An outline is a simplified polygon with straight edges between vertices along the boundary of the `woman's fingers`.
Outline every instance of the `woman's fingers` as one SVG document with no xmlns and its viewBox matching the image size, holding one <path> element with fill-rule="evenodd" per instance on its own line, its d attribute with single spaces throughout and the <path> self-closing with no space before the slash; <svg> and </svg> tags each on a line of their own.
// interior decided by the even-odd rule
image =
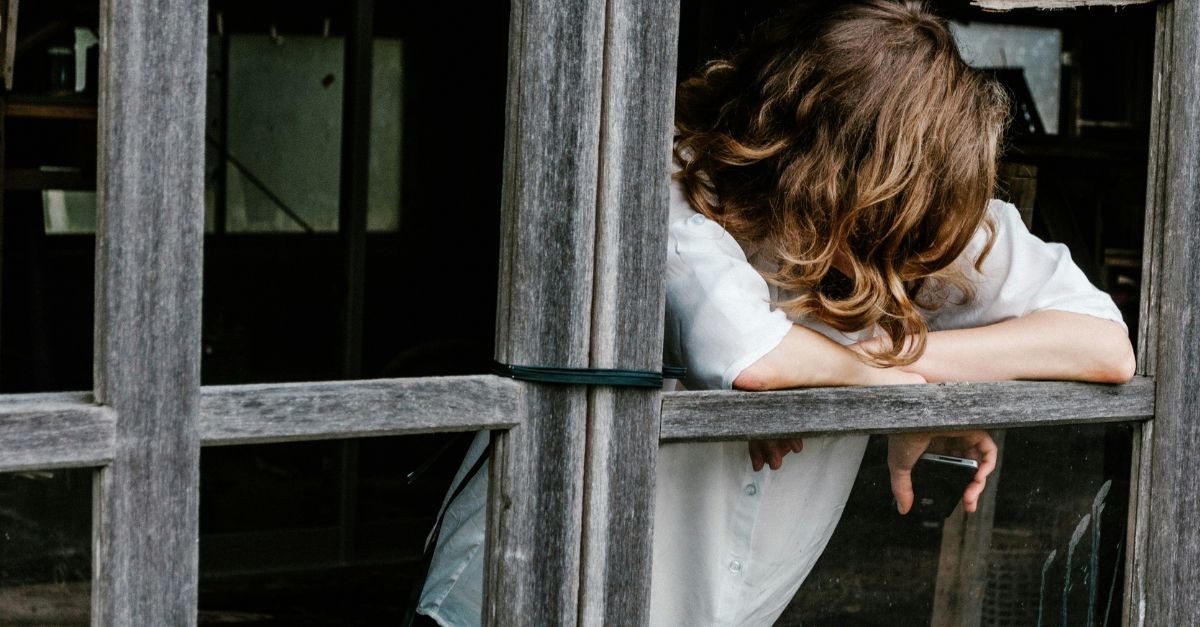
<svg viewBox="0 0 1200 627">
<path fill-rule="evenodd" d="M 965 511 L 975 512 L 989 476 L 997 465 L 999 451 L 994 441 L 985 430 L 955 432 L 916 434 L 894 434 L 889 437 L 888 463 L 891 476 L 891 484 L 900 514 L 906 514 L 910 509 L 914 499 L 912 487 L 911 471 L 919 458 L 927 449 L 958 457 L 968 457 L 980 462 L 972 480 L 965 489 L 962 498 Z"/>
<path fill-rule="evenodd" d="M 924 433 L 904 433 L 888 436 L 888 462 L 892 492 L 896 500 L 898 511 L 902 514 L 907 514 L 911 507 L 914 499 L 911 476 L 912 470 L 920 456 L 929 446 L 933 435 Z"/>
<path fill-rule="evenodd" d="M 753 470 L 756 472 L 761 470 L 764 464 L 764 459 L 761 445 L 761 441 L 749 441 L 749 452 Z"/>
<path fill-rule="evenodd" d="M 914 497 L 911 479 L 911 468 L 890 468 L 890 479 L 892 492 L 896 501 L 897 507 L 900 514 L 907 514 L 911 508 L 913 503 Z"/>
<path fill-rule="evenodd" d="M 749 452 L 753 469 L 757 472 L 765 465 L 773 470 L 777 470 L 782 467 L 783 457 L 789 453 L 803 451 L 803 441 L 799 438 L 791 438 L 789 439 L 761 440 L 753 440 L 749 442 Z"/>
</svg>

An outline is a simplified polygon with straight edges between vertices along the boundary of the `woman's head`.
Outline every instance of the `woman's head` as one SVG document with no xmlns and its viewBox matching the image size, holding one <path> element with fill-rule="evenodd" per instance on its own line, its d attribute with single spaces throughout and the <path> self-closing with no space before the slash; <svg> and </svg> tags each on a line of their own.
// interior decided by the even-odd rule
<svg viewBox="0 0 1200 627">
<path fill-rule="evenodd" d="M 780 269 L 767 279 L 802 296 L 780 304 L 795 314 L 810 315 L 846 332 L 880 324 L 894 347 L 875 356 L 883 364 L 909 363 L 922 353 L 926 328 L 916 304 L 917 292 L 931 280 L 970 292 L 965 277 L 952 265 L 983 222 L 994 185 L 999 141 L 1008 108 L 1001 88 L 964 64 L 946 23 L 916 2 L 866 0 L 810 4 L 760 27 L 734 56 L 709 63 L 700 74 L 679 85 L 675 155 L 682 169 L 677 175 L 692 206 L 718 221 L 738 239 L 757 242 L 778 259 Z M 849 270 L 852 287 L 835 296 L 816 289 L 836 263 Z"/>
</svg>

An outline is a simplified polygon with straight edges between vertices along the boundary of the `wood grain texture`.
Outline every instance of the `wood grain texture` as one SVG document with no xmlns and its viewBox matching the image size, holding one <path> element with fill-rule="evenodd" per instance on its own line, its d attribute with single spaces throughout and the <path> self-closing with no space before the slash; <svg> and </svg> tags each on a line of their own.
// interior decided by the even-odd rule
<svg viewBox="0 0 1200 627">
<path fill-rule="evenodd" d="M 224 386 L 205 386 L 201 393 L 201 439 L 204 446 L 373 436 L 505 428 L 515 426 L 523 412 L 521 383 L 500 377 L 481 375 L 454 377 Z"/>
<path fill-rule="evenodd" d="M 1174 7 L 1172 3 L 1163 3 L 1157 9 L 1152 92 L 1150 111 L 1150 139 L 1147 180 L 1137 355 L 1137 371 L 1139 375 L 1155 376 L 1156 370 L 1161 289 L 1166 281 L 1161 272 L 1164 214 L 1166 206 L 1168 152 L 1170 143 L 1170 121 L 1172 49 L 1174 36 Z M 1127 532 L 1127 557 L 1125 567 L 1122 626 L 1144 625 L 1145 618 L 1146 580 L 1152 482 L 1150 463 L 1153 458 L 1154 421 L 1148 421 L 1135 430 L 1132 454 Z"/>
<path fill-rule="evenodd" d="M 667 441 L 773 438 L 820 434 L 875 433 L 968 427 L 991 428 L 1078 423 L 1091 423 L 1147 419 L 1154 414 L 1154 379 L 1138 377 L 1124 386 L 1065 382 L 1024 382 L 950 383 L 910 386 L 815 388 L 778 392 L 676 392 L 663 394 L 661 439 Z"/>
<path fill-rule="evenodd" d="M 116 412 L 115 457 L 98 475 L 94 531 L 92 619 L 94 625 L 195 625 L 197 579 L 201 258 L 204 217 L 204 115 L 207 3 L 202 0 L 103 0 L 100 11 L 100 45 L 101 57 L 98 138 L 98 205 L 94 374 L 96 400 Z"/>
<path fill-rule="evenodd" d="M 1131 458 L 1130 495 L 1126 533 L 1126 546 L 1130 548 L 1126 551 L 1124 591 L 1122 597 L 1122 626 L 1144 625 L 1145 615 L 1145 603 L 1146 557 L 1150 525 L 1149 513 L 1151 485 L 1151 472 L 1150 467 L 1154 420 L 1139 423 L 1133 433 L 1133 448 Z"/>
<path fill-rule="evenodd" d="M 92 404 L 90 394 L 66 393 L 56 394 L 25 394 L 0 397 L 0 472 L 67 467 L 103 465 L 113 458 L 115 423 L 111 410 Z"/>
<path fill-rule="evenodd" d="M 991 11 L 1007 11 L 1017 9 L 1066 9 L 1084 7 L 1097 7 L 1104 6 L 1113 7 L 1148 4 L 1159 0 L 972 0 L 971 4 Z"/>
<path fill-rule="evenodd" d="M 670 144 L 672 132 L 679 3 L 669 0 L 609 0 L 607 12 L 591 344 L 591 367 L 661 370 L 665 289 L 662 270 L 665 266 Z M 579 625 L 648 624 L 654 490 L 659 426 L 659 390 L 595 387 L 590 390 Z"/>
<path fill-rule="evenodd" d="M 1166 169 L 1170 135 L 1171 63 L 1173 32 L 1173 6 L 1168 3 L 1159 7 L 1156 17 L 1156 35 L 1151 99 L 1147 180 L 1143 237 L 1143 249 L 1137 354 L 1137 370 L 1140 375 L 1154 376 L 1157 344 L 1157 327 L 1159 299 L 1162 231 L 1168 179 Z"/>
<path fill-rule="evenodd" d="M 512 365 L 588 367 L 599 148 L 600 106 L 604 32 L 604 2 L 600 0 L 516 0 L 511 6 L 506 138 L 502 201 L 500 280 L 498 300 L 496 358 Z M 483 619 L 489 625 L 546 624 L 573 625 L 577 618 L 587 396 L 584 386 L 534 385 L 526 393 L 526 417 L 519 427 L 494 435 Z"/>
<path fill-rule="evenodd" d="M 1200 484 L 1195 480 L 1200 474 L 1200 393 L 1200 371 L 1195 367 L 1200 344 L 1200 196 L 1200 2 L 1176 2 L 1173 8 L 1173 33 L 1170 76 L 1169 135 L 1166 169 L 1166 190 L 1162 229 L 1156 374 L 1156 415 L 1153 426 L 1148 548 L 1145 563 L 1146 625 L 1200 625 Z"/>
</svg>

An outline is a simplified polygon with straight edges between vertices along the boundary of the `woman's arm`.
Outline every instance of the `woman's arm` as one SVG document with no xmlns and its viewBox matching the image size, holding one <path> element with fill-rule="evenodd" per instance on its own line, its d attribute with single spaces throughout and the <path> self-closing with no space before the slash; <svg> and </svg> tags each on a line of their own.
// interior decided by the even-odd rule
<svg viewBox="0 0 1200 627">
<path fill-rule="evenodd" d="M 1125 383 L 1134 375 L 1135 359 L 1132 346 L 1124 330 L 1113 322 L 1089 315 L 1053 310 L 1044 310 L 983 327 L 932 332 L 928 334 L 926 349 L 921 358 L 903 369 L 922 375 L 928 382 L 961 381 L 1033 380 L 1066 380 L 1108 383 Z M 858 349 L 869 349 L 870 343 L 863 343 Z"/>
<path fill-rule="evenodd" d="M 803 387 L 908 384 L 925 383 L 921 375 L 896 368 L 876 368 L 867 364 L 850 348 L 842 346 L 816 331 L 800 325 L 793 325 L 778 345 L 767 354 L 740 372 L 733 382 L 733 388 L 748 391 L 762 391 Z M 804 444 L 800 438 L 753 440 L 748 445 L 753 469 L 758 472 L 765 465 L 774 470 L 780 469 L 784 455 L 801 452 Z"/>
<path fill-rule="evenodd" d="M 840 345 L 818 332 L 795 323 L 777 346 L 764 356 L 743 370 L 733 380 L 734 390 L 761 391 L 807 387 L 925 383 L 925 378 L 918 373 L 894 368 L 877 368 L 863 362 L 853 349 Z"/>
</svg>

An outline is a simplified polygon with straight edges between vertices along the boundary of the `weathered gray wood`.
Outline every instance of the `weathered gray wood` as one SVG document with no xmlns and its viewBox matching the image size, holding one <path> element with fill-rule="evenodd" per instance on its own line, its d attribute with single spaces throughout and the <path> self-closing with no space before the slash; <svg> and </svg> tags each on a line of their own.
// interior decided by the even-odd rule
<svg viewBox="0 0 1200 627">
<path fill-rule="evenodd" d="M 665 289 L 661 273 L 665 264 L 670 150 L 677 51 L 678 3 L 671 0 L 612 0 L 607 5 L 603 101 L 591 346 L 592 367 L 661 370 Z M 590 393 L 579 620 L 580 625 L 644 624 L 648 623 L 653 505 L 658 438 L 659 391 L 652 389 L 596 387 Z"/>
<path fill-rule="evenodd" d="M 517 424 L 524 410 L 522 404 L 522 383 L 500 377 L 481 375 L 476 376 L 224 386 L 205 386 L 201 393 L 201 439 L 204 446 L 473 430 L 509 428 Z"/>
<path fill-rule="evenodd" d="M 1150 465 L 1151 480 L 1148 547 L 1145 560 L 1145 625 L 1200 625 L 1200 482 L 1200 455 L 1200 373 L 1195 364 L 1200 351 L 1200 202 L 1200 56 L 1200 3 L 1178 1 L 1173 7 L 1169 115 L 1169 143 L 1166 155 L 1166 189 L 1162 229 L 1158 308 L 1155 415 Z"/>
<path fill-rule="evenodd" d="M 1150 505 L 1151 475 L 1150 467 L 1154 421 L 1150 420 L 1139 424 L 1134 430 L 1131 460 L 1130 495 L 1126 541 L 1125 575 L 1122 614 L 1122 626 L 1143 625 L 1145 620 L 1145 591 L 1146 557 L 1150 526 L 1149 509 Z"/>
<path fill-rule="evenodd" d="M 1151 3 L 1159 0 L 972 0 L 971 4 L 990 11 L 1004 11 L 1033 8 L 1038 9 L 1065 9 L 1083 7 L 1114 6 L 1125 6 Z"/>
<path fill-rule="evenodd" d="M 496 358 L 515 365 L 588 367 L 591 310 L 605 5 L 601 0 L 519 0 L 511 4 L 509 67 Z M 540 624 L 571 625 L 577 618 L 587 393 L 583 386 L 534 385 L 526 392 L 526 419 L 520 426 L 494 436 L 487 569 L 483 622 L 493 625 Z"/>
<path fill-rule="evenodd" d="M 204 116 L 207 4 L 204 0 L 103 0 L 100 15 L 101 62 L 98 143 L 98 206 L 94 374 L 96 400 L 116 412 L 115 454 L 112 463 L 97 474 L 92 622 L 96 625 L 194 625 L 196 621 L 198 502 L 201 255 L 204 218 Z"/>
<path fill-rule="evenodd" d="M 1174 35 L 1174 6 L 1170 3 L 1165 3 L 1157 9 L 1153 78 L 1150 114 L 1150 139 L 1143 243 L 1143 252 L 1137 356 L 1137 370 L 1140 375 L 1152 376 L 1156 374 L 1160 296 L 1166 278 L 1161 273 L 1164 213 L 1166 205 L 1168 152 L 1170 141 L 1170 121 L 1172 46 Z M 1150 524 L 1151 460 L 1153 456 L 1153 420 L 1141 425 L 1135 430 L 1132 455 L 1128 517 L 1122 621 L 1122 625 L 1143 625 L 1145 620 L 1146 564 Z"/>
<path fill-rule="evenodd" d="M 103 465 L 113 457 L 115 424 L 111 410 L 92 404 L 91 394 L 75 393 L 13 395 L 0 397 L 0 472 L 65 467 Z"/>
<path fill-rule="evenodd" d="M 1140 375 L 1154 376 L 1157 344 L 1157 325 L 1158 315 L 1163 226 L 1163 214 L 1166 203 L 1167 177 L 1167 153 L 1170 139 L 1171 61 L 1173 33 L 1173 6 L 1169 2 L 1159 7 L 1156 18 L 1156 34 L 1150 116 L 1148 163 L 1144 229 L 1137 355 L 1137 370 Z"/>
<path fill-rule="evenodd" d="M 1147 419 L 1154 414 L 1154 379 L 1138 377 L 1124 386 L 1065 382 L 1020 382 L 952 383 L 908 386 L 815 388 L 776 392 L 740 392 L 718 391 L 672 392 L 663 395 L 661 440 L 666 441 L 777 438 L 826 433 L 876 433 L 969 427 L 990 428 L 1077 423 L 1093 423 Z"/>
</svg>

